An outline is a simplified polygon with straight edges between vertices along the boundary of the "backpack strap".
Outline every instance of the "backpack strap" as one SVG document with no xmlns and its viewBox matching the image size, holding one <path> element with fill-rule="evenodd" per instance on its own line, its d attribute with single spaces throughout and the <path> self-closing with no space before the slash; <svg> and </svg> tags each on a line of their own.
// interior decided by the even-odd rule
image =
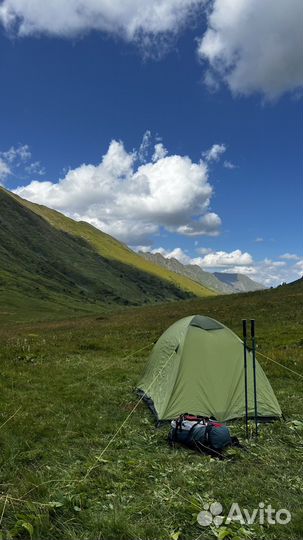
<svg viewBox="0 0 303 540">
<path fill-rule="evenodd" d="M 201 423 L 202 420 L 198 420 L 200 421 L 195 422 L 191 428 L 190 429 L 187 435 L 186 442 L 186 444 L 190 444 L 192 441 L 192 436 L 194 428 Z"/>
<path fill-rule="evenodd" d="M 211 446 L 210 440 L 209 436 L 211 431 L 213 427 L 213 425 L 212 423 L 208 423 L 206 426 L 205 432 L 204 435 L 204 444 L 207 446 Z"/>
</svg>

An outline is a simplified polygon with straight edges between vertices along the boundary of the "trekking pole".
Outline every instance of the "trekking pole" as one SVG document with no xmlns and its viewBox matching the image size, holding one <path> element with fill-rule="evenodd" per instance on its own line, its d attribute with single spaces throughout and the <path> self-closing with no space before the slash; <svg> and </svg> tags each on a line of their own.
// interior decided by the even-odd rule
<svg viewBox="0 0 303 540">
<path fill-rule="evenodd" d="M 242 320 L 243 329 L 243 333 L 244 355 L 244 377 L 245 399 L 245 423 L 246 435 L 246 439 L 248 439 L 248 394 L 247 373 L 247 320 Z"/>
<path fill-rule="evenodd" d="M 251 335 L 252 343 L 253 365 L 253 376 L 254 398 L 254 406 L 255 428 L 255 434 L 257 438 L 258 436 L 258 423 L 257 414 L 258 416 L 257 409 L 257 398 L 256 377 L 256 350 L 255 329 L 255 320 L 251 319 Z"/>
</svg>

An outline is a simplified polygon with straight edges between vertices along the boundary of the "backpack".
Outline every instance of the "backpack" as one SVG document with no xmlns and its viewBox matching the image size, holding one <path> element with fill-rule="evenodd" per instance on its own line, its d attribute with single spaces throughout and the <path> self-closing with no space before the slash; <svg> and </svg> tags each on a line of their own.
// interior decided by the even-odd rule
<svg viewBox="0 0 303 540">
<path fill-rule="evenodd" d="M 171 422 L 171 430 L 169 434 L 169 442 L 172 447 L 177 443 L 198 451 L 207 453 L 222 459 L 222 451 L 227 447 L 232 445 L 233 443 L 229 430 L 225 425 L 202 417 L 185 414 L 179 417 L 178 419 Z"/>
</svg>

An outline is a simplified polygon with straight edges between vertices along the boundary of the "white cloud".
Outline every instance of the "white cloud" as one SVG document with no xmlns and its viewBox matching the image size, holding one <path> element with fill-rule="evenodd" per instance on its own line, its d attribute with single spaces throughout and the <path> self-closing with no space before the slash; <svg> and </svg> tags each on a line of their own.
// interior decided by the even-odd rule
<svg viewBox="0 0 303 540">
<path fill-rule="evenodd" d="M 150 245 L 137 245 L 135 246 L 131 246 L 131 247 L 134 251 L 139 252 L 147 253 L 152 251 L 152 246 Z"/>
<path fill-rule="evenodd" d="M 240 266 L 236 265 L 227 268 L 225 267 L 220 269 L 220 272 L 225 273 L 239 273 L 250 276 L 253 280 L 253 278 L 257 273 L 257 269 L 253 266 Z"/>
<path fill-rule="evenodd" d="M 197 8 L 204 4 L 206 0 L 143 0 L 90 0 L 53 0 L 49 2 L 43 2 L 39 0 L 3 0 L 0 6 L 0 20 L 6 29 L 16 29 L 18 34 L 23 36 L 43 33 L 58 36 L 75 36 L 92 30 L 96 30 L 117 35 L 127 40 L 136 40 L 145 45 L 151 42 L 155 45 L 155 41 L 160 42 L 154 39 L 156 35 L 175 34 L 186 24 Z"/>
<path fill-rule="evenodd" d="M 295 269 L 299 276 L 301 276 L 303 273 L 303 259 L 301 260 L 299 260 L 294 266 Z"/>
<path fill-rule="evenodd" d="M 7 176 L 11 173 L 9 165 L 0 157 L 0 182 L 5 180 Z"/>
<path fill-rule="evenodd" d="M 154 152 L 152 157 L 152 161 L 155 162 L 159 160 L 159 159 L 163 159 L 168 153 L 167 149 L 166 149 L 162 143 L 156 143 L 154 147 Z"/>
<path fill-rule="evenodd" d="M 22 162 L 27 162 L 31 157 L 31 153 L 28 145 L 26 144 L 24 145 L 19 145 L 16 147 L 12 146 L 6 151 L 0 153 L 0 154 L 7 162 L 12 164 L 12 163 L 21 161 Z"/>
<path fill-rule="evenodd" d="M 252 256 L 247 252 L 243 252 L 238 249 L 231 252 L 219 251 L 206 254 L 203 258 L 200 259 L 200 265 L 204 267 L 217 268 L 236 265 L 239 266 L 245 266 L 252 264 L 253 262 Z"/>
<path fill-rule="evenodd" d="M 226 0 L 214 0 L 208 18 L 208 29 L 199 43 L 198 52 L 199 56 L 208 62 L 209 68 L 205 76 L 205 82 L 213 89 L 219 80 L 223 80 L 229 87 L 234 94 L 241 94 L 248 95 L 255 92 L 260 92 L 270 99 L 278 98 L 282 93 L 299 89 L 303 84 L 303 64 L 300 52 L 302 48 L 302 4 L 301 0 Z"/>
<path fill-rule="evenodd" d="M 271 269 L 279 267 L 282 267 L 286 265 L 286 262 L 282 261 L 272 261 L 271 259 L 265 258 L 263 262 L 263 264 L 267 267 Z"/>
<path fill-rule="evenodd" d="M 242 273 L 248 275 L 258 282 L 263 284 L 268 287 L 271 286 L 276 286 L 284 282 L 290 282 L 295 280 L 298 276 L 297 269 L 293 265 L 289 265 L 283 261 L 275 261 L 268 258 L 263 259 L 265 260 L 258 261 L 254 261 L 250 268 L 243 268 Z M 241 270 L 238 266 L 238 268 L 233 268 L 232 271 L 241 272 Z"/>
<path fill-rule="evenodd" d="M 218 161 L 223 153 L 227 150 L 225 144 L 214 144 L 211 148 L 203 153 L 204 158 L 205 156 L 206 161 Z"/>
<path fill-rule="evenodd" d="M 6 176 L 11 175 L 23 179 L 35 174 L 40 176 L 45 174 L 45 170 L 39 161 L 31 162 L 32 154 L 29 145 L 25 144 L 20 144 L 16 146 L 11 146 L 8 150 L 0 151 L 0 178 L 4 179 Z"/>
<path fill-rule="evenodd" d="M 196 252 L 201 255 L 205 255 L 213 251 L 211 250 L 213 249 L 209 248 L 201 247 L 196 249 Z"/>
<path fill-rule="evenodd" d="M 113 140 L 107 152 L 98 165 L 84 164 L 69 172 L 57 183 L 45 181 L 34 181 L 27 185 L 19 187 L 16 191 L 19 195 L 34 202 L 41 203 L 56 209 L 77 220 L 84 220 L 132 245 L 148 243 L 148 238 L 159 231 L 161 227 L 171 232 L 177 232 L 187 235 L 218 235 L 221 220 L 217 214 L 208 211 L 213 191 L 208 179 L 207 166 L 203 161 L 195 163 L 187 156 L 161 154 L 157 156 L 157 161 L 137 164 L 137 152 L 128 153 L 125 149 L 123 143 Z"/>
<path fill-rule="evenodd" d="M 231 170 L 236 169 L 239 167 L 231 162 L 232 161 L 225 160 L 223 164 L 224 168 L 230 169 Z"/>
<path fill-rule="evenodd" d="M 160 254 L 164 257 L 168 259 L 172 259 L 172 258 L 176 259 L 180 262 L 185 265 L 188 264 L 192 264 L 192 259 L 179 247 L 177 247 L 171 250 L 167 250 L 162 247 L 158 247 L 160 248 L 156 248 L 149 250 L 151 253 L 155 254 L 159 253 Z"/>
<path fill-rule="evenodd" d="M 257 237 L 255 240 L 256 243 L 260 243 L 264 242 L 264 241 L 263 237 Z"/>
<path fill-rule="evenodd" d="M 208 212 L 196 220 L 192 220 L 190 224 L 182 225 L 178 226 L 176 229 L 172 229 L 168 228 L 168 230 L 175 231 L 181 234 L 192 236 L 198 236 L 202 235 L 217 236 L 222 222 L 220 217 L 216 214 L 212 212 Z"/>
<path fill-rule="evenodd" d="M 143 163 L 147 161 L 149 148 L 150 148 L 151 138 L 151 134 L 150 130 L 146 130 L 146 131 L 143 136 L 142 141 L 137 154 L 140 162 Z"/>
<path fill-rule="evenodd" d="M 27 166 L 25 168 L 26 173 L 30 175 L 34 174 L 38 174 L 40 176 L 44 175 L 46 171 L 45 172 L 45 168 L 41 165 L 40 161 L 36 161 L 31 163 Z"/>
<path fill-rule="evenodd" d="M 280 256 L 281 259 L 292 260 L 298 261 L 301 258 L 298 255 L 289 253 L 285 253 L 281 255 Z"/>
</svg>

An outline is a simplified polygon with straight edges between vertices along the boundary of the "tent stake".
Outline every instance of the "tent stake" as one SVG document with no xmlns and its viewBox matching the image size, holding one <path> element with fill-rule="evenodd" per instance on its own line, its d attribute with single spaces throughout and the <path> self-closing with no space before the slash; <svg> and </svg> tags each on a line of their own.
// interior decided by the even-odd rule
<svg viewBox="0 0 303 540">
<path fill-rule="evenodd" d="M 244 355 L 244 376 L 245 398 L 245 423 L 246 435 L 246 439 L 248 439 L 248 394 L 247 373 L 247 320 L 242 320 L 243 329 L 243 333 Z"/>
<path fill-rule="evenodd" d="M 257 402 L 257 398 L 256 377 L 256 350 L 255 329 L 255 320 L 251 319 L 251 335 L 252 343 L 253 365 L 253 375 L 254 397 L 254 406 L 255 428 L 255 434 L 257 438 L 258 436 L 258 423 Z"/>
</svg>

